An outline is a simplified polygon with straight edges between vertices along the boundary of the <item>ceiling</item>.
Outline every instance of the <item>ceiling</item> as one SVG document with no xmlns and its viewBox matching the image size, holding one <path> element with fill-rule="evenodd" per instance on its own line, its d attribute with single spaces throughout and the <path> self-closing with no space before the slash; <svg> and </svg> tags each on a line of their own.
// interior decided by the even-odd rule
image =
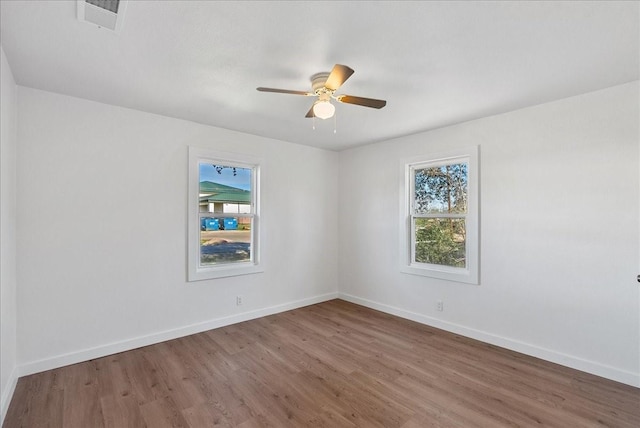
<svg viewBox="0 0 640 428">
<path fill-rule="evenodd" d="M 334 150 L 375 142 L 484 117 L 637 80 L 639 76 L 639 2 L 399 2 L 309 2 L 129 1 L 119 34 L 77 20 L 75 0 L 69 1 L 0 1 L 1 41 L 17 84 L 286 141 Z M 301 96 L 258 92 L 258 86 L 308 91 L 312 74 L 330 70 L 335 63 L 346 64 L 356 71 L 337 93 L 388 100 L 382 110 L 337 103 L 335 121 L 304 118 L 314 99 Z"/>
</svg>

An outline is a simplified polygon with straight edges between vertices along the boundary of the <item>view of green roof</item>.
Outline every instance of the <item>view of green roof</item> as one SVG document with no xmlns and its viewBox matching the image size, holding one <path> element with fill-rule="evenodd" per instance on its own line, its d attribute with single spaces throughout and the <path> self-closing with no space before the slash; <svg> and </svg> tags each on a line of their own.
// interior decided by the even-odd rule
<svg viewBox="0 0 640 428">
<path fill-rule="evenodd" d="M 251 200 L 249 191 L 244 193 L 223 193 L 200 197 L 200 202 L 220 202 L 231 203 L 250 204 Z"/>
<path fill-rule="evenodd" d="M 230 193 L 234 192 L 247 193 L 251 193 L 247 191 L 242 189 L 241 189 L 221 184 L 208 181 L 201 181 L 200 184 L 200 193 L 224 193 L 222 192 Z"/>
<path fill-rule="evenodd" d="M 250 204 L 251 200 L 251 195 L 250 191 L 244 190 L 221 184 L 208 181 L 200 182 L 200 193 L 207 193 L 207 195 L 200 197 L 200 203 L 205 202 L 209 203 L 214 202 L 231 203 L 246 204 Z"/>
</svg>

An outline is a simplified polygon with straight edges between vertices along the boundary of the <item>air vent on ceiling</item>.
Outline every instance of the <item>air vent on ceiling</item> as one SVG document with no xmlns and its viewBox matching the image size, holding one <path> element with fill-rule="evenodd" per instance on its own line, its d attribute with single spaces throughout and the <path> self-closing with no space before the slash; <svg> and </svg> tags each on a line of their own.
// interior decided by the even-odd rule
<svg viewBox="0 0 640 428">
<path fill-rule="evenodd" d="M 82 22 L 93 24 L 99 27 L 119 32 L 122 27 L 124 15 L 128 0 L 77 0 L 77 11 L 78 19 Z"/>
</svg>

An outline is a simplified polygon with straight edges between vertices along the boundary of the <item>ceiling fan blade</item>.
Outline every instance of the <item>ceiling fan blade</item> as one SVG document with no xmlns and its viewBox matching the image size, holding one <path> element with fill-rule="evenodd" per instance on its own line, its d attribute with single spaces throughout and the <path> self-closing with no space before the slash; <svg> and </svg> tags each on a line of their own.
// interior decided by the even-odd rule
<svg viewBox="0 0 640 428">
<path fill-rule="evenodd" d="M 258 87 L 257 90 L 263 92 L 269 92 L 278 93 L 291 94 L 298 95 L 311 96 L 315 96 L 315 94 L 307 92 L 301 91 L 278 89 L 272 88 Z"/>
<path fill-rule="evenodd" d="M 341 95 L 336 97 L 336 100 L 340 102 L 345 103 L 380 109 L 386 105 L 386 100 L 373 99 L 353 96 L 347 95 Z"/>
<path fill-rule="evenodd" d="M 335 64 L 331 72 L 324 85 L 327 88 L 334 91 L 338 89 L 354 72 L 354 70 L 347 66 L 339 64 Z"/>
<path fill-rule="evenodd" d="M 305 116 L 307 118 L 311 118 L 315 117 L 315 115 L 313 109 L 314 105 L 312 105 L 310 109 Z"/>
</svg>

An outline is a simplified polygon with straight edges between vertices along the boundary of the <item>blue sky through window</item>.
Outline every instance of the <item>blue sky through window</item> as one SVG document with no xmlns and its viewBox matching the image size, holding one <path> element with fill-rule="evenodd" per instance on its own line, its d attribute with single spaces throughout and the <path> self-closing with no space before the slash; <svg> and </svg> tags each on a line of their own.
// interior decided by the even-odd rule
<svg viewBox="0 0 640 428">
<path fill-rule="evenodd" d="M 220 174 L 212 164 L 200 163 L 199 166 L 199 182 L 208 181 L 225 185 L 245 190 L 251 190 L 251 169 L 247 168 L 242 168 L 236 167 L 236 175 L 233 174 L 233 168 L 229 167 L 225 167 L 221 169 Z"/>
</svg>

